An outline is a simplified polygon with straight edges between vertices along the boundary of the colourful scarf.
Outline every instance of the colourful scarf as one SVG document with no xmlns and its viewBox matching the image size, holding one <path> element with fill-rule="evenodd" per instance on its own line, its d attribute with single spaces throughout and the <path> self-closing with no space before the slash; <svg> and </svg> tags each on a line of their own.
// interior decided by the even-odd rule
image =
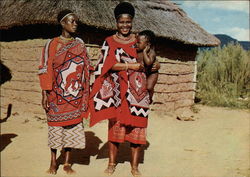
<svg viewBox="0 0 250 177">
<path fill-rule="evenodd" d="M 49 110 L 47 113 L 48 121 L 48 125 L 53 126 L 64 126 L 76 124 L 82 121 L 82 118 L 88 116 L 89 85 L 89 60 L 87 56 L 86 48 L 83 41 L 79 38 L 74 39 L 66 44 L 61 43 L 59 38 L 55 38 L 48 41 L 44 48 L 41 63 L 39 67 L 39 74 L 40 84 L 42 89 L 47 91 L 48 94 Z M 57 50 L 58 45 L 62 46 Z"/>
<path fill-rule="evenodd" d="M 95 79 L 90 96 L 90 111 L 91 115 L 90 120 L 90 126 L 92 126 L 98 122 L 105 119 L 110 119 L 114 118 L 122 124 L 127 125 L 138 127 L 147 127 L 147 120 L 149 112 L 149 96 L 146 87 L 146 76 L 144 72 L 138 72 L 133 70 L 114 72 L 116 71 L 111 71 L 112 66 L 119 62 L 122 63 L 137 63 L 137 58 L 136 50 L 134 47 L 135 41 L 128 44 L 121 44 L 114 40 L 113 36 L 109 36 L 105 41 L 102 47 L 102 56 L 99 61 L 95 69 L 94 76 L 95 74 Z"/>
</svg>

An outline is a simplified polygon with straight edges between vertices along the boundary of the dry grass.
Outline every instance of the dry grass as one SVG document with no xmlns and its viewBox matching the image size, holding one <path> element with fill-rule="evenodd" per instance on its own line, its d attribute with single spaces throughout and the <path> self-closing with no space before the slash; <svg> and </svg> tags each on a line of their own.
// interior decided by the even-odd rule
<svg viewBox="0 0 250 177">
<path fill-rule="evenodd" d="M 204 51 L 200 51 L 197 58 L 198 64 L 198 77 L 197 75 L 198 82 L 197 86 L 198 90 L 197 97 L 200 99 L 202 103 L 210 105 L 219 106 L 233 107 L 240 108 L 250 108 L 250 52 L 243 50 L 241 46 L 237 44 L 230 44 L 222 48 L 214 48 L 211 50 Z"/>
</svg>

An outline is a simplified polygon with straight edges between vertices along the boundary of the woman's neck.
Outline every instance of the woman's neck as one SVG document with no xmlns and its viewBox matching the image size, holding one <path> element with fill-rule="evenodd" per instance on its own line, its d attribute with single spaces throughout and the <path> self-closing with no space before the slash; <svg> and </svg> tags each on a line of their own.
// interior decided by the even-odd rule
<svg viewBox="0 0 250 177">
<path fill-rule="evenodd" d="M 121 39 L 122 40 L 127 41 L 131 39 L 132 37 L 131 33 L 129 33 L 125 35 L 122 34 L 118 32 L 116 34 L 117 38 Z"/>
<path fill-rule="evenodd" d="M 120 43 L 127 44 L 133 42 L 135 39 L 135 35 L 131 33 L 126 37 L 122 36 L 119 36 L 119 34 L 117 32 L 114 36 L 113 34 L 113 39 L 118 42 Z"/>
<path fill-rule="evenodd" d="M 72 38 L 72 35 L 68 32 L 64 30 L 63 29 L 61 36 L 65 38 Z"/>
<path fill-rule="evenodd" d="M 65 42 L 70 41 L 74 39 L 72 35 L 69 33 L 63 30 L 61 36 L 60 34 L 60 39 Z"/>
</svg>

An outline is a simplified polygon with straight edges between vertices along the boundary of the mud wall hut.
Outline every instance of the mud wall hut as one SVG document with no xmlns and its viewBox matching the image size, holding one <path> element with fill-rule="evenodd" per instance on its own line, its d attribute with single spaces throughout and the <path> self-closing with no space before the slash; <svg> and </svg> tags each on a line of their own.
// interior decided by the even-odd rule
<svg viewBox="0 0 250 177">
<path fill-rule="evenodd" d="M 115 30 L 115 22 L 113 10 L 120 1 L 112 0 L 107 0 L 103 1 L 95 0 L 87 1 L 89 0 L 69 0 L 71 1 L 62 0 L 48 1 L 24 0 L 20 1 L 12 0 L 2 0 L 0 3 L 0 19 L 1 41 L 13 41 L 11 42 L 2 42 L 2 47 L 1 60 L 7 65 L 13 65 L 11 69 L 13 74 L 12 81 L 3 87 L 10 88 L 11 84 L 18 85 L 13 91 L 19 92 L 18 101 L 28 102 L 26 98 L 22 98 L 22 92 L 30 92 L 34 99 L 29 99 L 29 104 L 40 106 L 40 90 L 36 74 L 37 62 L 41 54 L 40 52 L 47 39 L 59 35 L 60 29 L 56 21 L 56 16 L 59 11 L 66 8 L 73 10 L 78 15 L 81 22 L 79 34 L 87 44 L 90 56 L 94 63 L 97 59 L 99 54 L 99 50 L 103 40 L 109 35 L 113 34 Z M 161 64 L 159 79 L 155 89 L 154 102 L 151 109 L 166 111 L 173 111 L 188 108 L 194 103 L 196 80 L 196 63 L 195 59 L 198 47 L 203 46 L 216 46 L 220 43 L 218 39 L 204 30 L 197 24 L 191 20 L 183 10 L 174 3 L 170 1 L 160 1 L 155 0 L 149 1 L 136 1 L 130 0 L 136 9 L 136 13 L 133 26 L 133 31 L 136 32 L 147 29 L 154 31 L 157 37 L 157 44 L 156 49 L 157 53 L 157 57 Z M 15 60 L 8 51 L 13 48 L 19 53 L 18 57 L 21 60 L 11 61 L 9 60 Z M 26 41 L 21 41 L 23 45 L 14 41 L 34 39 L 30 44 Z M 31 65 L 26 72 L 21 66 L 23 65 Z M 13 96 L 6 90 L 6 95 L 11 95 L 7 98 L 14 100 Z M 8 102 L 4 103 L 6 108 Z M 36 40 L 40 38 L 45 40 Z"/>
</svg>

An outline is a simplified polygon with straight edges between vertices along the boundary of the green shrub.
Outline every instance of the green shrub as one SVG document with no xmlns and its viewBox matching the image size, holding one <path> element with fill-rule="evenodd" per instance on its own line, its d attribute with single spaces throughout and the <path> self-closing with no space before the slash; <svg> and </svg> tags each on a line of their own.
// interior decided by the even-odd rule
<svg viewBox="0 0 250 177">
<path fill-rule="evenodd" d="M 218 47 L 211 49 L 212 50 L 199 51 L 197 57 L 197 93 L 196 95 L 199 100 L 200 98 L 202 103 L 210 105 L 243 108 L 250 108 L 250 51 L 246 51 L 238 44 L 232 44 L 232 43 L 222 48 Z"/>
</svg>

